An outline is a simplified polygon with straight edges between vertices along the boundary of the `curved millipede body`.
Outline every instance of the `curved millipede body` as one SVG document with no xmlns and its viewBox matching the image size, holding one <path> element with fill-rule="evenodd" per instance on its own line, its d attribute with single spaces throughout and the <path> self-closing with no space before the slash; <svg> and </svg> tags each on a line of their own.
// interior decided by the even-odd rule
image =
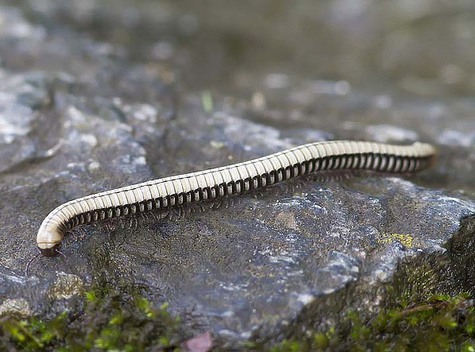
<svg viewBox="0 0 475 352">
<path fill-rule="evenodd" d="M 65 233 L 77 226 L 115 217 L 120 217 L 151 210 L 158 209 L 245 192 L 249 190 L 267 186 L 298 176 L 318 171 L 340 169 L 359 169 L 398 173 L 418 171 L 428 166 L 436 151 L 430 144 L 416 143 L 406 146 L 391 145 L 371 142 L 343 141 L 330 141 L 307 144 L 249 161 L 217 168 L 149 181 L 72 200 L 57 207 L 43 221 L 37 235 L 37 246 L 43 254 L 48 256 L 55 255 Z"/>
</svg>

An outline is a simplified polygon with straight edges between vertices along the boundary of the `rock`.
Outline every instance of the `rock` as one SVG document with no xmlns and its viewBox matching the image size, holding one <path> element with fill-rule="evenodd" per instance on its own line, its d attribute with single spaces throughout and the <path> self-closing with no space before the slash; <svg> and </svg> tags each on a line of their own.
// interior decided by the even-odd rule
<svg viewBox="0 0 475 352">
<path fill-rule="evenodd" d="M 184 323 L 189 327 L 188 336 L 205 336 L 206 346 L 238 347 L 247 341 L 274 342 L 285 336 L 304 336 L 307 329 L 339 319 L 337 313 L 351 309 L 373 311 L 388 298 L 387 287 L 396 287 L 409 264 L 423 268 L 437 256 L 441 264 L 434 264 L 433 285 L 455 291 L 467 288 L 475 274 L 465 267 L 471 246 L 461 247 L 459 238 L 469 239 L 469 234 L 458 232 L 462 218 L 475 214 L 474 145 L 473 140 L 475 105 L 461 97 L 439 101 L 399 96 L 396 90 L 383 95 L 376 89 L 364 90 L 343 80 L 328 81 L 301 79 L 268 70 L 261 83 L 244 79 L 257 95 L 250 99 L 242 97 L 236 88 L 231 96 L 178 89 L 180 80 L 168 66 L 155 60 L 179 60 L 181 54 L 198 52 L 168 43 L 146 31 L 148 25 L 180 23 L 176 37 L 203 36 L 201 16 L 182 18 L 172 12 L 167 20 L 146 13 L 146 7 L 123 12 L 130 30 L 126 35 L 141 41 L 133 44 L 122 37 L 115 42 L 114 29 L 123 34 L 101 5 L 91 0 L 90 5 L 71 11 L 64 5 L 48 2 L 29 7 L 0 7 L 0 51 L 3 65 L 0 71 L 0 218 L 3 225 L 0 241 L 0 312 L 51 317 L 65 310 L 74 311 L 83 291 L 90 286 L 141 287 L 156 306 L 168 301 L 171 311 L 179 316 L 191 311 Z M 433 168 L 415 176 L 362 173 L 324 173 L 293 180 L 258 192 L 149 215 L 88 226 L 67 235 L 62 250 L 64 257 L 38 257 L 30 263 L 28 277 L 24 272 L 28 262 L 37 254 L 35 237 L 42 220 L 54 207 L 76 197 L 156 178 L 243 161 L 308 142 L 344 138 L 399 142 L 427 141 L 436 144 L 441 155 Z M 223 57 L 217 70 L 230 70 L 231 64 Z M 224 50 L 222 41 L 215 39 L 209 46 Z M 95 20 L 107 24 L 105 32 L 95 26 Z M 191 71 L 195 66 L 188 62 L 182 72 Z M 88 31 L 103 35 L 102 42 Z"/>
<path fill-rule="evenodd" d="M 31 315 L 32 313 L 31 311 L 27 300 L 22 298 L 18 298 L 20 299 L 5 299 L 0 307 L 0 316 L 2 316 L 10 314 L 19 314 L 27 317 Z"/>
</svg>

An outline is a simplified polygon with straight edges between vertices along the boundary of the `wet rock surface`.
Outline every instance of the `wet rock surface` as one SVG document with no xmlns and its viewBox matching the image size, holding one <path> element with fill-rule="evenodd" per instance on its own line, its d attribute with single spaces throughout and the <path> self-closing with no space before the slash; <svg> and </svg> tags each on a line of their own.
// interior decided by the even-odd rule
<svg viewBox="0 0 475 352">
<path fill-rule="evenodd" d="M 438 17 L 418 31 L 411 26 L 392 31 L 378 21 L 353 34 L 362 38 L 374 31 L 404 46 L 395 54 L 389 44 L 376 52 L 380 38 L 364 45 L 376 57 L 393 59 L 369 70 L 361 49 L 343 43 L 340 50 L 323 40 L 319 41 L 329 56 L 313 58 L 323 65 L 317 69 L 292 67 L 296 63 L 306 63 L 317 48 L 303 49 L 308 33 L 295 45 L 291 38 L 300 33 L 296 24 L 281 38 L 272 31 L 277 20 L 306 22 L 333 34 L 337 29 L 351 31 L 346 26 L 366 14 L 368 9 L 334 15 L 344 2 L 332 0 L 325 19 L 304 17 L 306 7 L 290 12 L 270 4 L 250 5 L 249 16 L 229 3 L 212 8 L 217 17 L 208 18 L 198 7 L 185 10 L 171 3 L 143 2 L 136 8 L 101 2 L 27 2 L 0 7 L 0 218 L 2 224 L 0 270 L 0 314 L 11 312 L 49 316 L 64 310 L 73 310 L 85 286 L 95 285 L 140 286 L 157 305 L 168 301 L 174 314 L 188 313 L 189 337 L 208 331 L 224 346 L 236 346 L 248 339 L 266 341 L 300 333 L 348 308 L 372 310 L 386 298 L 379 288 L 395 285 L 405 262 L 421 266 L 435 256 L 452 264 L 442 267 L 454 275 L 437 275 L 432 281 L 449 291 L 470 287 L 469 245 L 460 246 L 460 237 L 469 242 L 470 234 L 456 235 L 463 217 L 472 222 L 475 211 L 475 104 L 464 96 L 473 93 L 473 64 L 438 58 L 428 64 L 422 80 L 417 58 L 396 59 L 414 45 L 403 29 L 416 31 L 413 38 L 425 38 L 427 28 L 439 29 Z M 330 139 L 357 139 L 404 143 L 422 140 L 436 144 L 440 154 L 434 167 L 417 175 L 395 175 L 364 173 L 328 173 L 308 176 L 250 194 L 139 217 L 89 226 L 67 235 L 62 250 L 65 255 L 51 258 L 40 257 L 31 263 L 28 276 L 23 273 L 29 260 L 36 255 L 35 235 L 42 220 L 55 206 L 76 197 L 151 179 L 247 160 L 301 144 Z M 465 24 L 465 16 L 451 18 L 451 22 L 466 29 L 462 38 L 445 33 L 444 40 L 474 41 L 475 28 Z M 341 56 L 344 47 L 356 57 L 350 76 L 345 65 L 338 61 L 332 66 L 328 58 Z M 399 23 L 432 13 L 401 8 Z M 276 10 L 257 26 L 245 26 L 270 7 Z M 399 75 L 399 64 L 413 68 L 408 76 Z M 417 89 L 426 84 L 434 89 L 420 97 Z M 315 77 L 330 76 L 330 80 L 303 78 L 306 69 Z M 284 54 L 292 48 L 303 57 L 289 58 Z M 253 55 L 251 46 L 267 43 Z M 384 15 L 392 9 L 377 6 Z"/>
</svg>

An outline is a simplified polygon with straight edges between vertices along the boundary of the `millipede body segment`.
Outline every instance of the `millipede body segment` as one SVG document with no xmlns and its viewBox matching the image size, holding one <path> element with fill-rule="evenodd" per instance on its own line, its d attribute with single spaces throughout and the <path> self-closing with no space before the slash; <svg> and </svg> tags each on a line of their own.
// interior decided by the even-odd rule
<svg viewBox="0 0 475 352">
<path fill-rule="evenodd" d="M 55 255 L 65 233 L 77 226 L 115 217 L 120 217 L 152 210 L 230 195 L 237 194 L 274 184 L 297 176 L 319 171 L 340 169 L 365 170 L 400 173 L 415 172 L 427 167 L 435 153 L 435 149 L 429 144 L 420 143 L 404 146 L 368 142 L 346 141 L 330 141 L 313 143 L 304 145 L 249 161 L 202 171 L 162 178 L 107 191 L 72 200 L 57 207 L 43 220 L 37 235 L 37 246 L 45 256 Z"/>
</svg>

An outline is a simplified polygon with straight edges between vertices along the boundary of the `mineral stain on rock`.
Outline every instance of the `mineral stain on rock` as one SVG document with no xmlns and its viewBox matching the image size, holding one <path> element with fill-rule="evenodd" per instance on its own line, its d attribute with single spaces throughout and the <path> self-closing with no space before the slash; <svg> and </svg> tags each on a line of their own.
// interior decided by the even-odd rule
<svg viewBox="0 0 475 352">
<path fill-rule="evenodd" d="M 462 217 L 473 222 L 475 182 L 473 177 L 475 154 L 473 139 L 475 106 L 462 96 L 474 91 L 470 81 L 434 58 L 420 74 L 436 81 L 422 99 L 417 93 L 427 80 L 403 77 L 402 71 L 418 72 L 420 58 L 409 55 L 401 61 L 394 59 L 414 46 L 401 32 L 391 32 L 382 19 L 366 27 L 369 8 L 342 11 L 339 0 L 315 6 L 303 0 L 302 7 L 291 11 L 283 5 L 249 3 L 248 13 L 227 1 L 213 7 L 208 15 L 196 4 L 184 12 L 180 4 L 143 1 L 135 7 L 92 1 L 82 7 L 78 2 L 23 1 L 0 7 L 0 218 L 3 226 L 0 241 L 0 314 L 34 315 L 45 318 L 79 310 L 88 287 L 111 287 L 122 292 L 140 290 L 156 308 L 167 301 L 170 312 L 183 317 L 183 342 L 201 336 L 203 345 L 238 349 L 251 341 L 268 347 L 286 337 L 300 337 L 331 322 L 340 323 L 342 312 L 357 310 L 370 314 L 414 287 L 434 293 L 473 292 L 472 242 L 469 224 L 459 231 Z M 401 143 L 423 140 L 438 145 L 439 157 L 433 168 L 417 175 L 380 175 L 371 173 L 310 175 L 257 192 L 121 221 L 109 221 L 68 234 L 59 257 L 39 257 L 31 264 L 29 277 L 23 275 L 26 264 L 36 253 L 35 234 L 43 218 L 57 205 L 77 197 L 146 180 L 243 161 L 308 142 L 330 139 L 359 139 Z M 364 53 L 343 38 L 338 48 L 323 38 L 339 32 L 351 33 L 364 43 Z M 374 28 L 404 48 L 395 54 L 384 40 L 368 41 Z M 391 14 L 395 5 L 377 5 L 383 19 Z M 452 38 L 444 29 L 441 41 L 473 40 L 465 36 Z M 455 52 L 454 65 L 470 71 L 472 64 L 460 62 Z M 401 17 L 413 21 L 412 10 L 399 8 Z M 281 36 L 275 34 L 276 23 L 287 24 Z M 308 18 L 316 8 L 329 16 Z M 440 31 L 438 21 L 420 24 Z M 414 35 L 422 41 L 429 31 L 422 30 Z M 353 57 L 351 71 L 343 57 Z M 288 58 L 289 53 L 295 53 L 296 64 Z M 301 33 L 302 20 L 309 33 Z M 149 314 L 163 314 L 147 307 Z M 361 24 L 357 31 L 348 23 Z M 302 42 L 293 43 L 299 34 Z"/>
</svg>

